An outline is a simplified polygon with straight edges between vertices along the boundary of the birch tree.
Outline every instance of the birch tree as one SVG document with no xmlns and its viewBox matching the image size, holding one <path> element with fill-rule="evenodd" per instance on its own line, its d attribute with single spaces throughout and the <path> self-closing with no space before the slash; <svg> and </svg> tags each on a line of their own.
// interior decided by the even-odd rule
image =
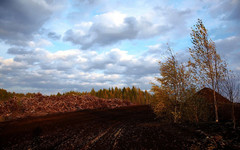
<svg viewBox="0 0 240 150">
<path fill-rule="evenodd" d="M 239 98 L 240 91 L 240 87 L 239 83 L 240 84 L 238 80 L 239 79 L 239 75 L 237 78 L 237 75 L 230 71 L 226 71 L 226 74 L 224 79 L 221 83 L 221 87 L 223 95 L 231 101 L 232 103 L 231 102 L 232 107 L 232 111 L 231 115 L 232 114 L 233 127 L 235 130 L 236 126 L 235 109 L 234 110 L 236 100 L 240 99 Z"/>
<path fill-rule="evenodd" d="M 216 90 L 220 91 L 219 90 L 219 82 L 224 75 L 225 67 L 225 63 L 223 63 L 219 54 L 217 54 L 215 43 L 209 38 L 207 30 L 204 25 L 202 21 L 199 18 L 197 23 L 192 29 L 191 37 L 193 46 L 192 48 L 188 48 L 191 56 L 191 60 L 189 61 L 189 65 L 191 69 L 191 71 L 194 75 L 195 84 L 201 88 L 205 86 L 210 87 L 213 89 L 214 104 L 215 114 L 215 119 L 217 123 L 219 121 L 218 116 L 218 111 L 216 95 Z"/>
<path fill-rule="evenodd" d="M 181 101 L 183 101 L 183 100 L 186 95 L 185 91 L 186 91 L 188 85 L 189 74 L 188 74 L 184 65 L 179 63 L 176 58 L 171 49 L 170 48 L 168 49 L 169 55 L 165 62 L 159 62 L 160 68 L 160 73 L 161 77 L 155 79 L 159 82 L 161 86 L 153 85 L 152 90 L 155 94 L 156 98 L 159 100 L 156 104 L 154 109 L 158 112 L 160 112 L 160 110 L 164 110 L 166 106 L 169 112 L 170 110 L 173 117 L 174 124 L 175 123 L 180 119 L 181 115 L 179 106 Z"/>
</svg>

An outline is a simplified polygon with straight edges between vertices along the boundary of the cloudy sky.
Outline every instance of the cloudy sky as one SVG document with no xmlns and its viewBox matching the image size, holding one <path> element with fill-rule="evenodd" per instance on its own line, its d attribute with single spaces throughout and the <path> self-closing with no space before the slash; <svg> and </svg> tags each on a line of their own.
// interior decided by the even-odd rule
<svg viewBox="0 0 240 150">
<path fill-rule="evenodd" d="M 188 47 L 192 47 L 190 38 L 191 28 L 196 23 L 198 18 L 202 19 L 208 31 L 211 38 L 216 44 L 218 52 L 227 60 L 233 70 L 240 72 L 240 0 L 141 0 L 132 1 L 128 0 L 0 0 L 0 87 L 10 91 L 21 92 L 40 92 L 48 94 L 73 90 L 82 91 L 87 91 L 94 87 L 95 89 L 113 87 L 136 86 L 144 90 L 149 90 L 151 86 L 150 84 L 159 73 L 158 68 L 158 61 L 164 59 L 167 42 L 181 60 L 187 59 L 188 55 Z"/>
</svg>

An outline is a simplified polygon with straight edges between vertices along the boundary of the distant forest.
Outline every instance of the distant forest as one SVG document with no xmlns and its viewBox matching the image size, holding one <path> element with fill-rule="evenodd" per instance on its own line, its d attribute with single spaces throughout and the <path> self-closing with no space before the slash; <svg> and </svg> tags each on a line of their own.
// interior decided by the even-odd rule
<svg viewBox="0 0 240 150">
<path fill-rule="evenodd" d="M 132 88 L 128 87 L 118 88 L 117 87 L 113 88 L 114 87 L 107 89 L 101 89 L 97 91 L 96 92 L 94 88 L 89 92 L 85 92 L 71 91 L 63 93 L 58 93 L 55 95 L 50 95 L 52 96 L 71 95 L 81 96 L 82 95 L 90 95 L 95 96 L 101 98 L 110 99 L 117 98 L 121 99 L 137 104 L 149 104 L 151 100 L 153 97 L 153 95 L 147 91 L 148 90 L 143 91 L 139 88 L 136 88 L 134 85 Z M 22 93 L 8 92 L 8 91 L 4 89 L 0 89 L 0 101 L 5 101 L 11 99 L 9 98 L 18 97 L 32 97 L 37 94 L 42 94 L 40 93 L 25 93 L 27 94 Z"/>
</svg>

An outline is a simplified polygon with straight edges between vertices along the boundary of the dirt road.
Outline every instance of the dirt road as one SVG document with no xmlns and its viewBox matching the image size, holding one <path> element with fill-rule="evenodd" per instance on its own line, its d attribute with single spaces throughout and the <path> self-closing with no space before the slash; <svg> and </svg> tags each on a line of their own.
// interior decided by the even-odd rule
<svg viewBox="0 0 240 150">
<path fill-rule="evenodd" d="M 205 147 L 209 145 L 213 139 L 208 140 L 206 133 L 200 130 L 199 131 L 195 128 L 180 126 L 157 121 L 149 106 L 131 106 L 127 107 L 119 108 L 111 110 L 87 110 L 76 112 L 51 115 L 42 117 L 32 118 L 0 123 L 0 147 L 3 149 L 106 149 L 183 149 L 194 149 L 194 147 L 202 148 L 201 144 Z M 230 147 L 234 149 L 234 144 Z"/>
</svg>

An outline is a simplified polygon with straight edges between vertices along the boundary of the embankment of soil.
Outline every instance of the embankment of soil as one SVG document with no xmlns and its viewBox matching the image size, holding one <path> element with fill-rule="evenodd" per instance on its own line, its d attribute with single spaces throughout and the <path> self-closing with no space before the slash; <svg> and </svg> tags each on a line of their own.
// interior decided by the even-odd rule
<svg viewBox="0 0 240 150">
<path fill-rule="evenodd" d="M 0 103 L 0 122 L 10 120 L 32 116 L 43 116 L 49 114 L 60 113 L 71 112 L 80 110 L 91 109 L 113 109 L 113 108 L 125 106 L 134 105 L 134 104 L 126 100 L 116 99 L 117 98 L 111 99 L 104 99 L 93 96 L 87 95 L 80 96 L 78 95 L 72 95 L 50 96 L 43 96 L 43 95 L 39 93 L 31 97 L 14 97 L 7 101 L 4 101 Z"/>
</svg>

